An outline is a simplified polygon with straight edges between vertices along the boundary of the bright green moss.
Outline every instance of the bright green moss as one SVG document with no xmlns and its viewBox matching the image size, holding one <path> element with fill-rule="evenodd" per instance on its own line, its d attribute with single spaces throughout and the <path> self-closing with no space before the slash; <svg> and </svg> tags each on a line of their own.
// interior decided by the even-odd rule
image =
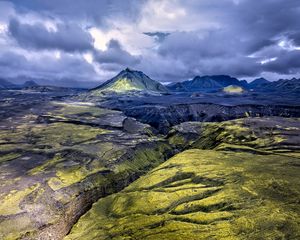
<svg viewBox="0 0 300 240">
<path fill-rule="evenodd" d="M 20 216 L 16 218 L 6 219 L 1 221 L 0 224 L 0 239 L 7 240 L 11 240 L 20 239 L 25 233 L 29 231 L 33 231 L 37 230 L 33 225 L 33 224 L 31 220 L 28 216 Z"/>
<path fill-rule="evenodd" d="M 274 155 L 262 155 L 243 152 L 231 152 L 198 150 L 187 150 L 175 156 L 136 181 L 120 192 L 101 199 L 85 214 L 73 228 L 70 235 L 65 239 L 188 239 L 259 239 L 262 235 L 263 239 L 283 239 L 294 238 L 300 234 L 300 220 L 299 215 L 300 209 L 297 204 L 300 194 L 300 189 L 297 183 L 300 179 L 296 169 L 292 166 L 286 164 L 298 159 Z"/>
<path fill-rule="evenodd" d="M 36 167 L 32 169 L 28 172 L 31 175 L 35 175 L 41 173 L 42 173 L 49 167 L 53 166 L 61 161 L 63 161 L 63 158 L 59 155 L 61 154 L 56 154 L 54 157 L 48 160 L 44 163 L 43 164 Z"/>
<path fill-rule="evenodd" d="M 83 142 L 94 139 L 97 135 L 107 133 L 108 131 L 103 129 L 90 127 L 88 126 L 71 124 L 67 123 L 55 123 L 47 125 L 38 125 L 32 129 L 32 137 L 38 140 L 38 145 L 47 145 L 55 148 L 59 148 L 61 146 L 68 146 L 82 143 Z"/>
<path fill-rule="evenodd" d="M 243 93 L 244 91 L 244 89 L 243 88 L 238 86 L 231 85 L 226 87 L 222 90 L 226 93 L 230 93 L 232 94 Z"/>
<path fill-rule="evenodd" d="M 81 105 L 74 103 L 54 102 L 51 103 L 55 106 L 58 106 L 59 108 L 51 112 L 48 113 L 51 115 L 57 116 L 56 115 L 63 117 L 61 116 L 73 116 L 82 117 L 80 116 L 89 117 L 100 117 L 106 114 L 110 113 L 114 113 L 115 111 L 107 109 L 100 108 L 92 105 Z"/>
<path fill-rule="evenodd" d="M 90 170 L 87 169 L 83 166 L 77 166 L 79 165 L 75 166 L 64 169 L 57 170 L 56 175 L 58 177 L 56 177 L 49 179 L 48 184 L 55 191 L 65 187 L 67 187 L 75 183 L 81 182 L 82 180 L 91 175 L 98 172 L 103 171 L 108 169 L 103 167 L 98 168 L 94 168 Z"/>
<path fill-rule="evenodd" d="M 162 156 L 167 152 L 171 150 L 171 148 L 168 144 L 164 143 L 159 143 L 155 149 L 155 147 L 151 148 L 145 148 L 141 147 L 136 150 L 133 158 L 123 162 L 120 164 L 116 165 L 115 170 L 117 172 L 137 172 L 147 170 L 145 169 L 150 169 L 157 165 L 161 163 L 162 159 Z"/>
<path fill-rule="evenodd" d="M 289 141 L 289 137 L 292 136 L 292 131 L 282 127 L 275 127 L 267 122 L 271 120 L 262 120 L 258 118 L 248 118 L 246 119 L 240 119 L 231 121 L 227 121 L 219 123 L 202 123 L 201 131 L 199 133 L 199 138 L 194 141 L 191 147 L 202 149 L 211 149 L 231 151 L 241 151 L 263 153 L 273 153 L 282 151 L 286 148 L 284 144 Z M 294 149 L 291 153 L 295 154 Z"/>
<path fill-rule="evenodd" d="M 22 200 L 28 195 L 38 188 L 39 186 L 39 184 L 37 184 L 23 190 L 14 190 L 12 191 L 2 198 L 0 208 L 0 215 L 8 215 L 17 214 L 21 212 L 22 212 L 19 205 Z"/>
<path fill-rule="evenodd" d="M 186 143 L 186 141 L 184 137 L 183 136 L 175 135 L 169 138 L 170 145 L 171 144 L 172 144 L 176 146 L 178 146 L 185 145 Z"/>
<path fill-rule="evenodd" d="M 141 90 L 143 89 L 142 86 L 139 86 L 128 79 L 124 78 L 125 79 L 121 79 L 116 82 L 111 86 L 107 89 L 106 90 L 114 91 L 119 92 L 130 91 L 137 90 Z"/>
</svg>

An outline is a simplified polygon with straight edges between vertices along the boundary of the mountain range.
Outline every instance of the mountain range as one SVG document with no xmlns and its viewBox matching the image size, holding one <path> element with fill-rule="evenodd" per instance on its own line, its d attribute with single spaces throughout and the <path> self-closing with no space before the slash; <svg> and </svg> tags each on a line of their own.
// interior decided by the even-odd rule
<svg viewBox="0 0 300 240">
<path fill-rule="evenodd" d="M 206 92 L 207 91 L 215 91 L 231 85 L 234 86 L 245 87 L 246 89 L 248 83 L 244 80 L 241 81 L 235 78 L 225 75 L 214 75 L 212 76 L 197 76 L 191 80 L 184 81 L 182 82 L 174 83 L 167 85 L 167 87 L 170 91 L 181 92 L 187 92 L 202 91 Z"/>
<path fill-rule="evenodd" d="M 169 85 L 164 85 L 159 82 L 152 79 L 142 72 L 126 68 L 114 77 L 111 79 L 88 91 L 96 95 L 100 93 L 111 92 L 119 93 L 126 92 L 144 92 L 153 93 L 188 92 L 229 92 L 224 88 L 229 87 L 232 89 L 239 89 L 239 92 L 243 92 L 246 90 L 265 92 L 274 92 L 278 91 L 288 93 L 288 92 L 295 93 L 300 93 L 300 79 L 293 78 L 292 80 L 281 79 L 277 81 L 271 82 L 263 78 L 259 78 L 249 83 L 244 80 L 240 80 L 236 78 L 226 75 L 197 76 L 190 80 L 168 84 Z M 6 80 L 0 78 L 0 89 L 12 89 L 35 88 L 39 86 L 35 81 L 29 80 L 22 84 L 14 84 Z"/>
<path fill-rule="evenodd" d="M 259 78 L 257 79 L 256 79 L 248 84 L 248 87 L 253 88 L 257 88 L 263 86 L 265 84 L 271 83 L 269 81 L 264 78 Z"/>
<path fill-rule="evenodd" d="M 12 89 L 17 87 L 18 86 L 4 79 L 0 79 L 0 89 Z"/>
<path fill-rule="evenodd" d="M 4 79 L 0 79 L 0 89 L 19 89 L 31 87 L 35 87 L 39 86 L 35 81 L 29 80 L 25 82 L 22 84 L 14 84 L 9 81 Z"/>
<path fill-rule="evenodd" d="M 260 87 L 265 90 L 275 92 L 273 91 L 279 90 L 282 92 L 289 92 L 300 93 L 300 79 L 292 78 L 294 79 L 289 80 L 283 79 L 277 80 L 279 81 L 265 83 L 261 84 Z"/>
</svg>

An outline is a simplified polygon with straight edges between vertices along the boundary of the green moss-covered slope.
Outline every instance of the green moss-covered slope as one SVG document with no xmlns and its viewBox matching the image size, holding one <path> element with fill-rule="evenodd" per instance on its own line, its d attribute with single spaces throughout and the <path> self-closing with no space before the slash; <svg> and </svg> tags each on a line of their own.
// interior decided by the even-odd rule
<svg viewBox="0 0 300 240">
<path fill-rule="evenodd" d="M 127 187 L 122 191 L 99 200 L 79 221 L 65 239 L 173 239 L 298 239 L 300 232 L 300 209 L 299 205 L 300 193 L 299 182 L 300 176 L 294 164 L 299 164 L 299 160 L 289 156 L 265 155 L 219 151 L 191 149 L 177 155 L 159 166 Z"/>
<path fill-rule="evenodd" d="M 275 117 L 267 118 L 258 118 L 247 118 L 221 122 L 217 123 L 186 122 L 174 127 L 169 136 L 170 143 L 179 145 L 184 148 L 190 148 L 209 149 L 235 151 L 254 152 L 264 154 L 274 153 L 286 155 L 300 156 L 300 123 L 299 119 Z"/>
</svg>

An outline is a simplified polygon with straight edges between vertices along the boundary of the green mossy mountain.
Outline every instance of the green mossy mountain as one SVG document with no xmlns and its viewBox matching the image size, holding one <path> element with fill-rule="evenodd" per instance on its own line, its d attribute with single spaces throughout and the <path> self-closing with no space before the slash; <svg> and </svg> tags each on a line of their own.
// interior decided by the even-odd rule
<svg viewBox="0 0 300 240">
<path fill-rule="evenodd" d="M 152 79 L 140 71 L 137 71 L 126 68 L 125 70 L 121 71 L 118 75 L 95 88 L 90 91 L 92 94 L 96 94 L 100 92 L 115 92 L 119 93 L 131 91 L 137 91 L 156 92 L 160 93 L 168 91 L 166 87 L 165 87 L 160 83 Z"/>
</svg>

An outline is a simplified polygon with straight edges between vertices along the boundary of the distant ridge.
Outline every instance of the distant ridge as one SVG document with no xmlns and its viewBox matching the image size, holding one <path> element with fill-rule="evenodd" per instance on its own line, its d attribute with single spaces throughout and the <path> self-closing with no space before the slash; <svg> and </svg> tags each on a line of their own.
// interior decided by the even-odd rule
<svg viewBox="0 0 300 240">
<path fill-rule="evenodd" d="M 167 88 L 160 83 L 152 79 L 143 73 L 144 72 L 134 70 L 127 68 L 126 69 L 121 71 L 121 72 L 111 79 L 105 82 L 99 86 L 90 90 L 92 93 L 103 92 L 115 92 L 122 93 L 120 92 L 139 91 L 162 92 L 167 92 L 168 90 Z"/>
<path fill-rule="evenodd" d="M 260 78 L 256 79 L 249 83 L 249 87 L 254 88 L 261 86 L 261 85 L 270 83 L 269 81 L 264 78 Z"/>
<path fill-rule="evenodd" d="M 14 84 L 4 79 L 0 79 L 0 89 L 12 89 L 17 88 L 17 85 Z"/>
<path fill-rule="evenodd" d="M 36 83 L 36 82 L 32 80 L 29 80 L 24 83 L 22 85 L 23 88 L 32 87 L 40 86 Z"/>
<path fill-rule="evenodd" d="M 245 87 L 246 84 L 247 86 L 247 81 L 239 81 L 238 79 L 225 75 L 214 75 L 210 76 L 197 76 L 191 80 L 185 81 L 178 83 L 168 84 L 167 88 L 172 91 L 184 92 L 205 91 L 210 91 L 222 89 L 225 87 L 232 85 L 236 86 Z"/>
<path fill-rule="evenodd" d="M 289 80 L 285 79 L 281 79 L 277 81 L 271 82 L 266 83 L 261 85 L 261 88 L 265 91 L 271 91 L 276 92 L 276 91 L 289 93 L 300 93 L 300 79 L 298 79 L 294 78 Z"/>
</svg>

